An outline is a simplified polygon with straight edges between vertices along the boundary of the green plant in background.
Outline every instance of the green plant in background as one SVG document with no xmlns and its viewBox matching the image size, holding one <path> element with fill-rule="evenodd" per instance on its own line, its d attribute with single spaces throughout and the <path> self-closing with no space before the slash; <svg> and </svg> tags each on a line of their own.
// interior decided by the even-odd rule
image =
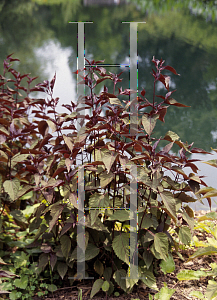
<svg viewBox="0 0 217 300">
<path fill-rule="evenodd" d="M 188 261 L 193 260 L 198 257 L 203 257 L 201 256 L 207 255 L 216 256 L 217 252 L 217 223 L 212 221 L 217 221 L 217 212 L 210 212 L 205 215 L 198 218 L 196 223 L 194 229 L 201 233 L 206 232 L 210 237 L 206 237 L 206 241 L 202 240 L 201 242 L 196 235 L 193 236 L 193 240 L 194 246 L 199 248 L 189 257 Z M 209 269 L 201 269 L 196 271 L 192 270 L 181 270 L 177 275 L 178 280 L 199 280 L 202 278 L 209 278 L 209 279 L 206 291 L 205 296 L 200 292 L 196 291 L 191 292 L 191 295 L 200 299 L 206 300 L 212 300 L 217 299 L 217 281 L 216 283 L 217 275 L 217 264 L 214 258 L 215 263 L 210 263 L 211 270 Z"/>
<path fill-rule="evenodd" d="M 154 295 L 154 298 L 150 293 L 149 296 L 149 300 L 169 300 L 175 292 L 175 289 L 170 289 L 168 288 L 166 283 L 163 284 L 165 285 L 161 288 L 159 292 Z"/>
</svg>

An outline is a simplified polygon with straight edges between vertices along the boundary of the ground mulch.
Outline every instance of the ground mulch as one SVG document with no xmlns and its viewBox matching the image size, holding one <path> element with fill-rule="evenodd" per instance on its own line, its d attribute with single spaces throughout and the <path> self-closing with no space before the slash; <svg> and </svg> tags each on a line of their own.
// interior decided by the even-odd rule
<svg viewBox="0 0 217 300">
<path fill-rule="evenodd" d="M 156 276 L 157 285 L 159 289 L 164 286 L 163 282 L 167 283 L 168 288 L 176 290 L 170 300 L 183 300 L 187 299 L 195 300 L 199 299 L 188 295 L 192 291 L 199 291 L 205 293 L 208 282 L 208 278 L 201 278 L 200 280 L 180 281 L 176 278 L 177 273 L 183 269 L 198 270 L 202 268 L 206 269 L 210 269 L 210 263 L 214 262 L 212 258 L 207 256 L 197 258 L 192 261 L 187 262 L 188 257 L 194 252 L 192 249 L 180 251 L 185 260 L 185 263 L 177 256 L 173 256 L 175 263 L 176 267 L 174 272 L 169 274 L 164 275 L 159 268 L 157 278 Z M 83 280 L 85 281 L 79 283 L 75 286 L 62 288 L 42 299 L 51 300 L 73 300 L 78 299 L 78 289 L 82 289 L 82 300 L 89 300 L 92 287 L 94 281 Z M 108 296 L 107 299 L 112 300 L 127 300 L 140 299 L 149 300 L 149 293 L 153 295 L 157 292 L 153 290 L 142 284 L 136 287 L 129 295 L 122 292 L 118 290 L 121 295 L 117 297 L 113 296 Z M 91 299 L 96 300 L 105 300 L 106 296 L 104 292 L 100 291 Z M 199 211 L 194 213 L 197 218 L 198 217 L 208 212 L 205 211 Z M 207 235 L 195 232 L 199 239 L 205 239 Z M 36 297 L 34 300 L 38 300 L 43 298 Z"/>
</svg>

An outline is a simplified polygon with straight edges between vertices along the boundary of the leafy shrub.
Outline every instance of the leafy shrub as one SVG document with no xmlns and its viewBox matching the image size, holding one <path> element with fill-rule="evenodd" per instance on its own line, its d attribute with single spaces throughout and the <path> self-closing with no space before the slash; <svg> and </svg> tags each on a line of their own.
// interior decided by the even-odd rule
<svg viewBox="0 0 217 300">
<path fill-rule="evenodd" d="M 153 58 L 155 69 L 152 73 L 154 80 L 153 100 L 151 103 L 145 96 L 145 89 L 134 100 L 128 101 L 132 90 L 119 88 L 116 94 L 117 83 L 121 82 L 120 75 L 108 73 L 94 61 L 88 61 L 89 66 L 81 83 L 89 88 L 90 94 L 78 99 L 78 103 L 64 104 L 68 112 L 59 114 L 56 109 L 59 98 L 53 98 L 53 92 L 56 76 L 50 81 L 46 81 L 30 87 L 35 79 L 26 74 L 22 75 L 9 64 L 15 60 L 10 54 L 4 62 L 4 74 L 0 78 L 0 136 L 1 232 L 1 250 L 12 250 L 11 239 L 5 237 L 9 226 L 16 225 L 22 231 L 28 230 L 33 236 L 26 249 L 38 250 L 39 260 L 37 270 L 38 275 L 49 268 L 63 279 L 69 276 L 71 285 L 77 277 L 77 263 L 82 259 L 77 256 L 78 243 L 77 234 L 78 223 L 77 218 L 81 204 L 77 199 L 77 192 L 84 184 L 85 250 L 85 275 L 95 278 L 91 294 L 91 298 L 101 289 L 110 295 L 116 286 L 129 293 L 140 280 L 148 287 L 157 290 L 154 272 L 157 260 L 167 260 L 173 245 L 178 252 L 178 246 L 168 231 L 173 225 L 182 243 L 188 243 L 192 236 L 188 226 L 192 229 L 194 213 L 187 203 L 197 201 L 200 197 L 199 190 L 201 185 L 206 186 L 201 177 L 197 176 L 198 169 L 194 161 L 187 156 L 192 153 L 208 153 L 202 150 L 182 142 L 177 134 L 169 130 L 163 138 L 155 138 L 153 133 L 157 120 L 164 122 L 167 110 L 170 105 L 185 107 L 170 96 L 174 91 L 169 90 L 169 76 L 161 74 L 165 70 L 178 75 L 174 68 L 164 65 L 164 61 Z M 130 252 L 129 246 L 130 228 L 129 220 L 136 220 L 137 226 L 136 230 L 138 245 L 138 270 L 139 278 L 130 278 L 129 258 Z M 109 93 L 106 85 L 98 95 L 94 93 L 94 88 L 106 80 L 113 81 L 113 92 Z M 162 82 L 166 90 L 165 96 L 157 95 L 155 89 L 157 82 Z M 45 98 L 36 99 L 29 96 L 33 92 L 41 92 L 46 94 Z M 25 208 L 34 205 L 34 211 L 25 219 Z M 130 195 L 136 195 L 137 207 L 131 207 Z M 91 114 L 81 115 L 82 106 L 90 110 Z M 170 152 L 174 144 L 180 148 L 177 154 Z M 78 131 L 76 126 L 79 120 L 84 120 L 84 124 Z M 192 171 L 189 175 L 183 170 L 189 166 Z M 139 120 L 135 119 L 136 115 L 132 113 L 133 108 L 138 114 Z M 132 183 L 137 185 L 137 191 L 132 189 Z M 190 196 L 188 192 L 193 192 L 197 197 Z M 15 250 L 19 247 L 22 251 L 23 244 L 19 244 Z M 137 255 L 137 250 L 134 244 L 134 255 Z M 78 177 L 83 172 L 84 178 Z M 10 75 L 14 78 L 5 78 Z"/>
</svg>

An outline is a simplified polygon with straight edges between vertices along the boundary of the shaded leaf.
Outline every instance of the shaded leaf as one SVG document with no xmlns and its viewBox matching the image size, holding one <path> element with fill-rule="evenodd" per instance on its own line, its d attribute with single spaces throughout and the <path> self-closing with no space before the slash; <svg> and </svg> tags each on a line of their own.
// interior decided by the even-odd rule
<svg viewBox="0 0 217 300">
<path fill-rule="evenodd" d="M 150 288 L 154 290 L 158 290 L 156 283 L 156 279 L 154 275 L 151 271 L 148 271 L 145 267 L 143 271 L 143 268 L 141 268 L 141 272 L 140 276 L 143 283 Z"/>
<path fill-rule="evenodd" d="M 127 233 L 119 233 L 114 239 L 112 243 L 112 248 L 113 248 L 115 253 L 118 257 L 120 259 L 126 263 L 128 264 L 129 262 L 129 234 Z"/>
<path fill-rule="evenodd" d="M 14 210 L 9 213 L 13 216 L 13 218 L 20 222 L 24 223 L 28 223 L 27 220 L 24 215 L 22 211 L 18 210 Z"/>
<path fill-rule="evenodd" d="M 68 269 L 68 265 L 66 263 L 62 262 L 58 262 L 57 266 L 57 270 L 59 274 L 62 279 L 64 278 L 66 274 Z"/>
<path fill-rule="evenodd" d="M 44 137 L 47 135 L 49 129 L 48 125 L 46 121 L 43 120 L 39 122 L 38 125 L 38 129 L 40 134 Z"/>
<path fill-rule="evenodd" d="M 94 270 L 101 276 L 102 276 L 104 271 L 104 267 L 102 263 L 98 258 L 94 263 Z"/>
<path fill-rule="evenodd" d="M 116 271 L 113 275 L 113 277 L 116 282 L 125 292 L 127 291 L 126 282 L 126 277 L 127 275 L 126 270 L 122 269 L 120 269 Z"/>
<path fill-rule="evenodd" d="M 71 249 L 71 239 L 68 237 L 70 236 L 64 235 L 62 236 L 61 236 L 60 240 L 62 253 L 63 253 L 64 256 L 67 260 L 70 251 Z"/>
<path fill-rule="evenodd" d="M 90 298 L 94 298 L 93 297 L 101 288 L 104 282 L 102 279 L 97 279 L 94 283 L 91 291 Z"/>
<path fill-rule="evenodd" d="M 53 284 L 51 284 L 47 286 L 47 289 L 51 292 L 53 292 L 57 290 L 57 286 Z"/>
</svg>

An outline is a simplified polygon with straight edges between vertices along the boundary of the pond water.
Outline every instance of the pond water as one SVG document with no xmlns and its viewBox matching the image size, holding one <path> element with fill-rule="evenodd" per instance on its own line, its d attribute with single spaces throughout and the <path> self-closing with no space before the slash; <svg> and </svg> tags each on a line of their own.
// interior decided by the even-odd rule
<svg viewBox="0 0 217 300">
<path fill-rule="evenodd" d="M 171 88 L 177 90 L 173 95 L 176 100 L 192 107 L 186 108 L 170 107 L 166 119 L 166 123 L 156 126 L 155 135 L 159 137 L 164 135 L 169 130 L 176 132 L 180 137 L 182 141 L 194 142 L 194 146 L 202 148 L 208 151 L 217 148 L 217 23 L 217 1 L 212 1 L 144 0 L 131 1 L 89 0 L 20 0 L 15 3 L 11 0 L 2 0 L 0 4 L 0 61 L 2 62 L 8 54 L 14 52 L 14 57 L 20 58 L 19 69 L 21 73 L 30 73 L 34 76 L 38 76 L 37 82 L 52 78 L 56 71 L 57 77 L 54 96 L 60 98 L 60 106 L 76 99 L 76 75 L 71 73 L 77 69 L 77 25 L 68 22 L 73 21 L 92 21 L 93 24 L 85 24 L 85 55 L 87 59 L 104 60 L 106 64 L 127 64 L 129 60 L 129 25 L 121 22 L 139 21 L 147 24 L 138 24 L 138 90 L 146 89 L 146 98 L 151 99 L 153 90 L 153 78 L 150 73 L 153 66 L 151 61 L 153 56 L 164 59 L 168 65 L 174 67 L 181 76 L 171 75 Z M 207 184 L 217 188 L 217 169 L 199 162 L 200 175 L 205 175 Z M 213 155 L 196 155 L 192 156 L 202 160 L 217 159 L 216 153 L 212 151 Z M 129 88 L 129 74 L 127 69 L 123 76 L 124 80 L 121 85 L 125 88 Z M 196 209 L 208 209 L 206 199 L 203 207 L 196 202 Z M 119 73 L 122 69 L 110 66 L 108 71 Z M 165 94 L 165 90 L 159 84 L 157 94 Z M 60 112 L 65 112 L 65 108 L 60 108 Z M 217 206 L 213 201 L 213 208 Z M 1 73 L 3 68 L 0 66 Z"/>
</svg>

